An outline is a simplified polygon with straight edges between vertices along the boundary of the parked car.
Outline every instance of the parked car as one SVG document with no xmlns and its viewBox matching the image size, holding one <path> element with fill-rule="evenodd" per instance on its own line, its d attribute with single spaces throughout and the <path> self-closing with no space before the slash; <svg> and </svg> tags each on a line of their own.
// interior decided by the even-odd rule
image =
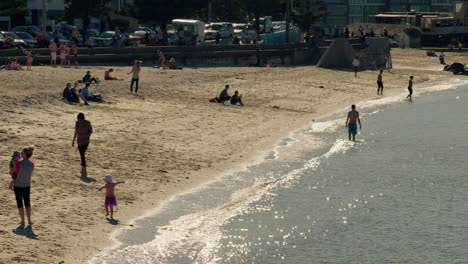
<svg viewBox="0 0 468 264">
<path fill-rule="evenodd" d="M 67 44 L 67 46 L 70 42 L 67 38 L 60 33 L 58 31 L 58 36 L 57 34 L 59 41 L 59 43 L 63 42 Z M 46 34 L 45 38 L 47 43 L 51 43 L 49 42 L 53 40 L 53 32 L 46 32 Z"/>
<path fill-rule="evenodd" d="M 26 43 L 26 47 L 31 48 L 37 48 L 37 40 L 28 33 L 26 32 L 13 32 L 18 36 Z"/>
<path fill-rule="evenodd" d="M 245 24 L 233 24 L 234 34 L 237 35 L 247 28 L 247 25 Z"/>
<path fill-rule="evenodd" d="M 114 41 L 115 31 L 104 31 L 106 32 L 102 32 L 98 37 L 92 37 L 93 42 L 95 47 L 110 47 L 113 45 Z M 121 39 L 122 45 L 126 45 L 128 42 L 128 40 L 125 34 L 121 33 Z"/>
<path fill-rule="evenodd" d="M 15 33 L 7 31 L 0 31 L 1 34 L 6 38 L 10 37 L 11 38 L 12 38 L 14 42 L 13 45 L 19 47 L 25 47 L 27 46 L 26 42 L 17 35 Z"/>
<path fill-rule="evenodd" d="M 211 23 L 208 28 L 208 29 L 205 30 L 205 39 L 207 40 L 211 40 L 215 39 L 216 34 L 219 33 L 221 38 L 229 38 L 233 37 L 234 33 L 233 25 L 232 23 L 222 22 L 214 22 L 216 23 Z"/>
<path fill-rule="evenodd" d="M 137 45 L 144 44 L 150 46 L 154 46 L 158 44 L 158 39 L 156 33 L 148 31 L 135 31 L 128 36 L 128 42 L 132 45 Z M 145 39 L 146 34 L 148 34 L 148 39 Z"/>
<path fill-rule="evenodd" d="M 0 35 L 0 49 L 5 48 L 7 48 L 5 38 L 1 33 Z"/>
<path fill-rule="evenodd" d="M 11 29 L 12 32 L 26 32 L 30 34 L 31 36 L 35 37 L 42 32 L 41 28 L 37 26 L 29 25 L 25 25 L 21 26 L 16 26 Z"/>
</svg>

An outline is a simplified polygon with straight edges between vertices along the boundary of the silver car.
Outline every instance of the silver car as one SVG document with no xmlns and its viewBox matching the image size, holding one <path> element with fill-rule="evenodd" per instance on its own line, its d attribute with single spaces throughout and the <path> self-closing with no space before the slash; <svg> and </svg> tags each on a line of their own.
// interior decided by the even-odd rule
<svg viewBox="0 0 468 264">
<path fill-rule="evenodd" d="M 29 33 L 25 32 L 13 32 L 18 36 L 26 43 L 26 47 L 31 48 L 37 48 L 37 40 L 30 35 Z"/>
</svg>

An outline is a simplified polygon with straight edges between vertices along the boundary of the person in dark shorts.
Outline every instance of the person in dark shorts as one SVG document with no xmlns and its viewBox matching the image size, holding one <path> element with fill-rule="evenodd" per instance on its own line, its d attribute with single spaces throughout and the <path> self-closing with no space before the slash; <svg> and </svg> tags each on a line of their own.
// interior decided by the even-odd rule
<svg viewBox="0 0 468 264">
<path fill-rule="evenodd" d="M 383 90 L 384 88 L 383 83 L 383 79 L 382 74 L 383 76 L 383 70 L 380 70 L 380 72 L 378 76 L 377 83 L 378 86 L 377 95 L 383 95 Z"/>
<path fill-rule="evenodd" d="M 33 224 L 31 220 L 30 190 L 31 183 L 31 179 L 34 168 L 34 163 L 29 160 L 33 154 L 34 146 L 24 147 L 21 153 L 22 161 L 18 161 L 16 164 L 16 171 L 17 175 L 14 181 L 13 186 L 17 205 L 19 213 L 21 220 L 20 225 L 23 226 L 25 225 L 25 211 L 23 207 L 27 208 L 26 209 L 26 214 L 29 227 Z"/>
<path fill-rule="evenodd" d="M 348 129 L 349 140 L 351 140 L 355 141 L 355 136 L 357 133 L 357 123 L 359 123 L 359 128 L 362 129 L 361 124 L 361 122 L 359 116 L 359 112 L 355 111 L 356 107 L 354 104 L 351 106 L 352 110 L 353 111 L 348 112 L 348 114 L 346 122 L 346 126 Z"/>
<path fill-rule="evenodd" d="M 80 154 L 82 170 L 81 168 L 81 177 L 87 177 L 86 165 L 87 167 L 86 161 L 85 154 L 90 142 L 90 137 L 93 131 L 90 121 L 86 120 L 83 113 L 79 113 L 77 117 L 77 121 L 75 127 L 75 131 L 72 143 L 72 148 L 77 140 L 78 149 Z"/>
<path fill-rule="evenodd" d="M 409 93 L 407 97 L 405 98 L 410 98 L 408 99 L 412 100 L 413 88 L 413 78 L 415 77 L 411 76 L 410 77 L 408 84 L 408 89 Z"/>
<path fill-rule="evenodd" d="M 244 106 L 242 100 L 242 95 L 239 95 L 238 91 L 235 91 L 234 95 L 231 97 L 230 102 L 232 105 L 236 105 L 238 103 L 241 105 L 239 106 Z"/>
<path fill-rule="evenodd" d="M 219 96 L 220 97 L 214 98 L 216 99 L 218 103 L 220 103 L 224 104 L 224 102 L 230 100 L 231 98 L 228 94 L 229 85 L 226 85 L 224 89 L 221 92 Z"/>
</svg>

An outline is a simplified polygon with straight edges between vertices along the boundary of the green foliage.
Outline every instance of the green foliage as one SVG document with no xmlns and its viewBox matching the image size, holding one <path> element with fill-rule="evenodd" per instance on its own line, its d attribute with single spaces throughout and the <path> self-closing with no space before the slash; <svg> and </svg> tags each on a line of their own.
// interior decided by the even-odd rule
<svg viewBox="0 0 468 264">
<path fill-rule="evenodd" d="M 28 10 L 27 5 L 27 0 L 1 0 L 0 3 L 0 16 L 10 16 L 21 15 L 25 15 L 27 10 Z"/>
<path fill-rule="evenodd" d="M 319 0 L 311 1 L 296 0 L 294 3 L 293 9 L 291 14 L 294 22 L 298 27 L 307 32 L 308 32 L 311 27 L 317 20 L 323 16 L 328 13 L 323 1 Z"/>
<path fill-rule="evenodd" d="M 65 11 L 66 18 L 79 18 L 86 19 L 90 17 L 102 17 L 108 15 L 112 9 L 108 6 L 109 0 L 64 0 L 67 7 Z"/>
</svg>

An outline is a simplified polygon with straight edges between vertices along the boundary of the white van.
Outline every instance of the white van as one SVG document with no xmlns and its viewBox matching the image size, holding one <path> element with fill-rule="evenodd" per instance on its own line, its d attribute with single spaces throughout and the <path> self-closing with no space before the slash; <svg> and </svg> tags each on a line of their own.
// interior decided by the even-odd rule
<svg viewBox="0 0 468 264">
<path fill-rule="evenodd" d="M 199 20 L 179 19 L 176 19 L 172 20 L 172 27 L 176 33 L 180 27 L 184 30 L 184 34 L 187 39 L 191 39 L 194 35 L 198 35 L 197 40 L 202 44 L 205 40 L 205 24 L 204 22 Z"/>
</svg>

